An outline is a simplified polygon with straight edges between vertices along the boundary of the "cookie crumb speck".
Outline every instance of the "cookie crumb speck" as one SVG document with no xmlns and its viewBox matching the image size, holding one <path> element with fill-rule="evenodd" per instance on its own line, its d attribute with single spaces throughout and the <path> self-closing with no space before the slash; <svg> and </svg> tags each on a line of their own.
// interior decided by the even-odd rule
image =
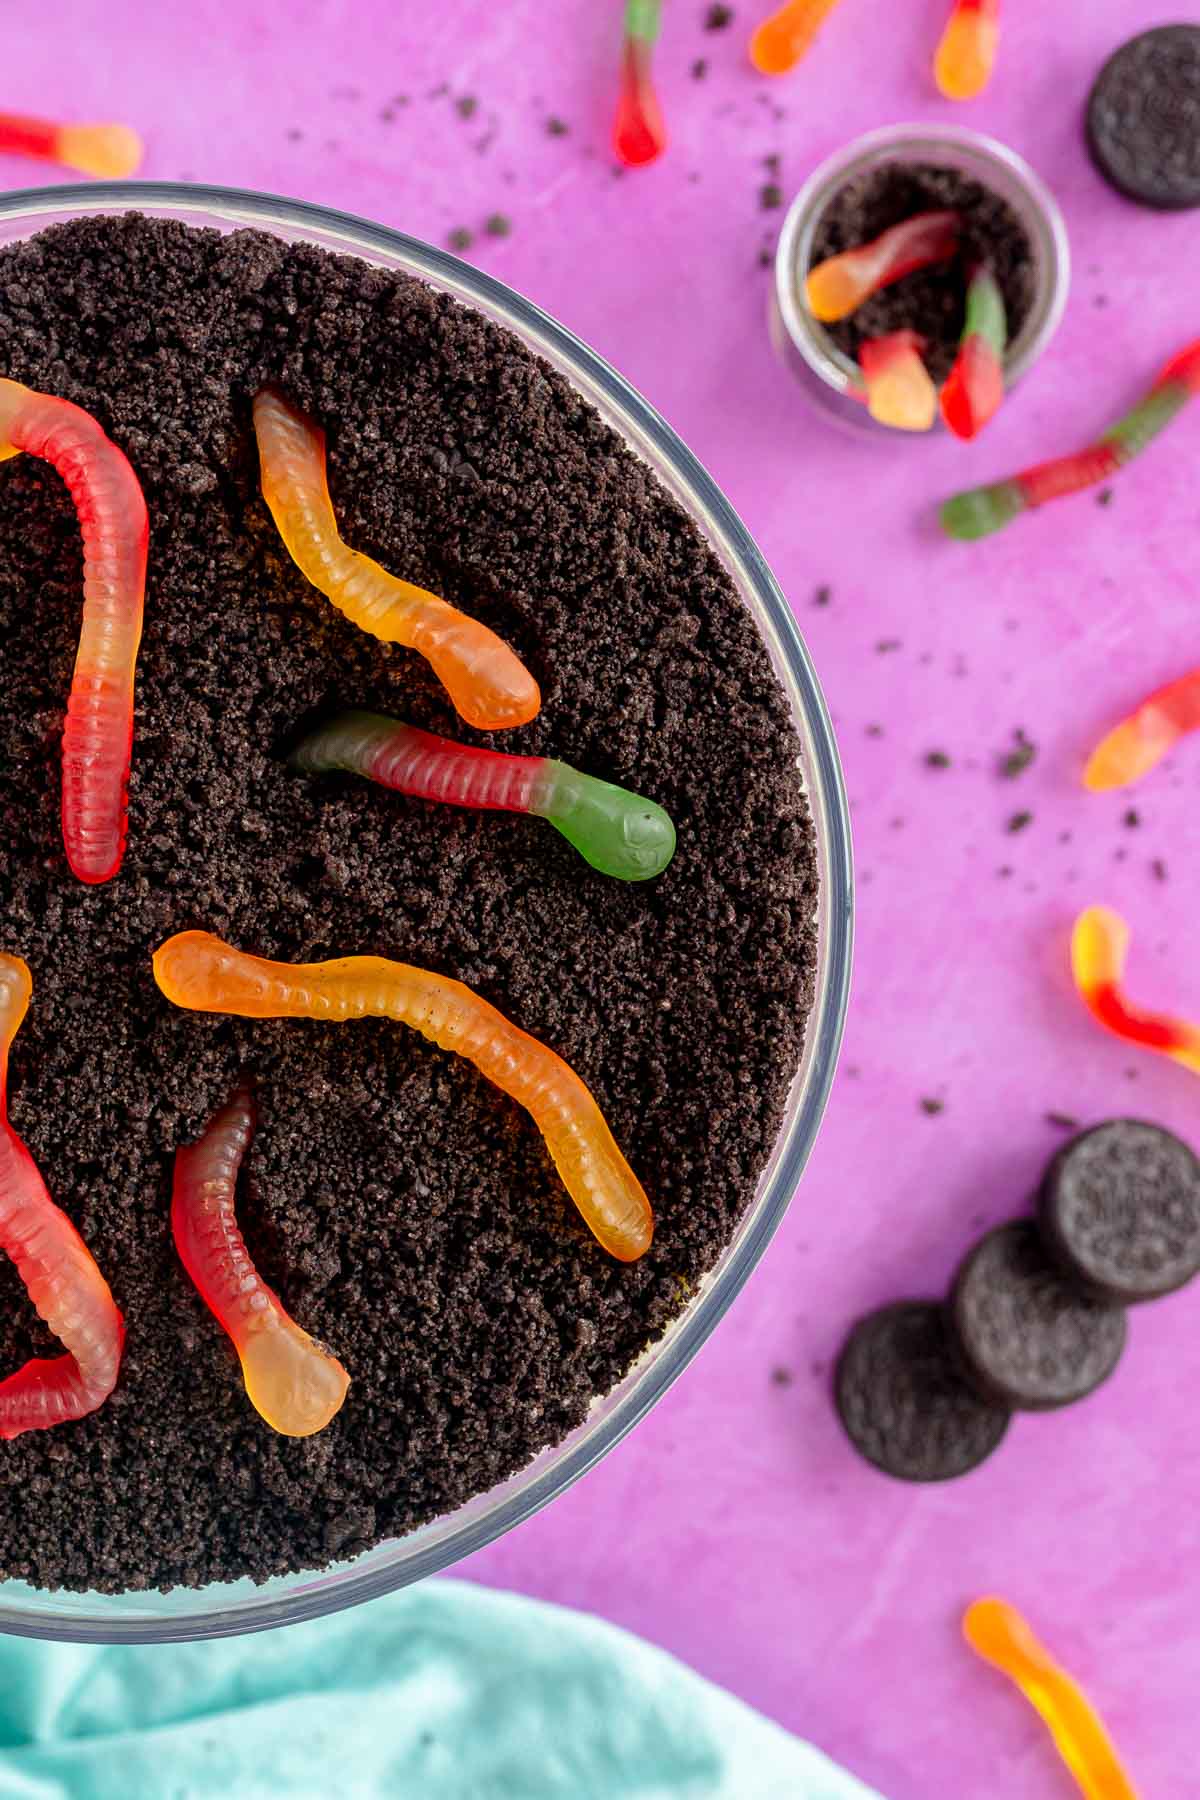
<svg viewBox="0 0 1200 1800">
<path fill-rule="evenodd" d="M 813 595 L 812 603 L 815 607 L 822 608 L 827 607 L 831 604 L 833 593 L 831 585 L 823 583 L 818 586 Z"/>
<path fill-rule="evenodd" d="M 455 109 L 462 119 L 468 120 L 474 117 L 478 109 L 478 100 L 474 95 L 466 94 L 458 98 L 455 102 Z"/>
<path fill-rule="evenodd" d="M 733 8 L 724 4 L 713 4 L 708 7 L 704 20 L 704 30 L 711 32 L 717 32 L 727 29 L 732 23 L 735 16 Z"/>
<path fill-rule="evenodd" d="M 1028 810 L 1022 810 L 1010 815 L 1006 825 L 1006 832 L 1014 835 L 1024 831 L 1033 822 L 1034 814 Z"/>
<path fill-rule="evenodd" d="M 474 241 L 474 236 L 471 230 L 464 226 L 459 226 L 452 229 L 447 236 L 447 243 L 449 248 L 456 252 L 461 252 L 470 248 Z"/>
<path fill-rule="evenodd" d="M 952 767 L 952 759 L 948 753 L 940 749 L 932 749 L 925 754 L 924 761 L 927 767 L 934 770 L 944 770 Z"/>
<path fill-rule="evenodd" d="M 920 1109 L 926 1116 L 935 1117 L 945 1112 L 945 1101 L 935 1097 L 927 1096 L 920 1099 Z"/>
<path fill-rule="evenodd" d="M 1095 500 L 1096 505 L 1102 508 L 1106 508 L 1111 505 L 1114 497 L 1114 490 L 1109 486 L 1104 486 L 1096 493 Z"/>
<path fill-rule="evenodd" d="M 771 1384 L 780 1388 L 787 1388 L 793 1385 L 794 1375 L 791 1369 L 782 1365 L 777 1365 L 771 1370 Z"/>
<path fill-rule="evenodd" d="M 1129 829 L 1138 829 L 1141 824 L 1141 816 L 1137 808 L 1129 807 L 1122 816 L 1122 825 Z"/>
<path fill-rule="evenodd" d="M 690 72 L 693 80 L 698 81 L 704 80 L 708 74 L 709 66 L 707 59 L 702 57 L 694 60 L 691 66 Z"/>
<path fill-rule="evenodd" d="M 998 773 L 1002 779 L 1015 780 L 1033 764 L 1037 756 L 1037 747 L 1019 726 L 1013 733 L 1014 747 L 1000 755 L 998 762 Z"/>
<path fill-rule="evenodd" d="M 1166 882 L 1168 878 L 1168 869 L 1165 860 L 1161 858 L 1154 858 L 1150 864 L 1152 875 L 1157 882 Z"/>
<path fill-rule="evenodd" d="M 1079 1129 L 1079 1120 L 1072 1115 L 1051 1109 L 1044 1114 L 1045 1122 L 1056 1129 L 1073 1132 Z"/>
<path fill-rule="evenodd" d="M 784 198 L 781 186 L 776 182 L 772 181 L 762 185 L 759 192 L 759 206 L 764 211 L 776 210 L 782 207 Z"/>
<path fill-rule="evenodd" d="M 547 119 L 545 127 L 547 135 L 554 137 L 562 137 L 568 135 L 570 128 L 567 122 L 557 115 L 552 115 Z"/>
<path fill-rule="evenodd" d="M 490 237 L 503 239 L 511 236 L 513 229 L 512 221 L 507 214 L 497 212 L 489 215 L 485 223 L 485 231 Z"/>
</svg>

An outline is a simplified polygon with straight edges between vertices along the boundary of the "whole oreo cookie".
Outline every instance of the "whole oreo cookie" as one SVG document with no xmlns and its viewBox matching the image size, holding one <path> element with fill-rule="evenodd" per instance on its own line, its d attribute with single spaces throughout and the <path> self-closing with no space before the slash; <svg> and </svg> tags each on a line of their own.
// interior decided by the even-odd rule
<svg viewBox="0 0 1200 1800">
<path fill-rule="evenodd" d="M 1152 29 L 1132 39 L 1113 54 L 1098 75 L 1087 106 L 1087 137 L 1090 151 L 1101 173 L 1118 190 L 1139 203 L 1161 209 L 1186 209 L 1200 204 L 1200 25 L 1183 24 Z"/>
<path fill-rule="evenodd" d="M 987 1233 L 965 1260 L 954 1282 L 950 1308 L 957 1340 L 969 1374 L 984 1394 L 1013 1409 L 1041 1411 L 1061 1407 L 1086 1397 L 1112 1373 L 1124 1347 L 1127 1321 L 1123 1309 L 1091 1297 L 1062 1274 L 1050 1257 L 1033 1222 L 1021 1220 Z"/>
<path fill-rule="evenodd" d="M 841 1353 L 835 1377 L 836 1404 L 846 1432 L 861 1455 L 884 1473 L 911 1482 L 937 1482 L 963 1475 L 983 1462 L 999 1446 L 1010 1421 L 1010 1410 L 983 1397 L 966 1382 L 956 1361 L 943 1309 L 938 1303 L 904 1302 L 884 1308 L 857 1323 Z"/>
<path fill-rule="evenodd" d="M 1200 1161 L 1186 1144 L 1166 1130 L 1136 1120 L 1112 1120 L 1082 1134 L 1058 1153 L 1049 1167 L 1038 1203 L 1043 1235 L 1052 1254 L 1068 1274 L 1103 1299 L 1127 1305 L 1156 1299 L 1183 1286 L 1200 1272 Z"/>
</svg>

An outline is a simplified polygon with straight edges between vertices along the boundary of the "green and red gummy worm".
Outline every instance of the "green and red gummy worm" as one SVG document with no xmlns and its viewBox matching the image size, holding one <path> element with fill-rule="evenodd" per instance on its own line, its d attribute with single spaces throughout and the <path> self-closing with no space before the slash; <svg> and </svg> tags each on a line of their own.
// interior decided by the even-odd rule
<svg viewBox="0 0 1200 1800">
<path fill-rule="evenodd" d="M 614 129 L 614 147 L 621 162 L 630 167 L 643 165 L 656 159 L 667 146 L 667 134 L 652 75 L 652 54 L 660 33 L 662 0 L 626 0 L 620 95 Z"/>
<path fill-rule="evenodd" d="M 1007 480 L 955 495 L 942 506 L 940 517 L 946 534 L 960 540 L 976 540 L 1004 527 L 1024 511 L 1109 479 L 1143 450 L 1165 428 L 1200 389 L 1200 339 L 1196 339 L 1170 360 L 1144 399 L 1104 434 L 1099 440 L 1079 453 L 1032 467 Z"/>
<path fill-rule="evenodd" d="M 964 327 L 956 361 L 942 390 L 940 401 L 942 417 L 949 429 L 962 439 L 972 439 L 996 413 L 1004 397 L 1004 358 L 1007 342 L 1007 322 L 1003 296 L 993 273 L 986 265 L 980 265 L 972 274 L 968 284 Z"/>
<path fill-rule="evenodd" d="M 376 713 L 354 710 L 338 715 L 305 738 L 288 758 L 292 768 L 305 773 L 347 771 L 418 798 L 472 808 L 535 814 L 553 825 L 594 868 L 618 879 L 633 881 L 654 878 L 666 868 L 674 853 L 677 835 L 670 817 L 659 804 L 549 758 L 522 756 L 465 746 Z"/>
</svg>

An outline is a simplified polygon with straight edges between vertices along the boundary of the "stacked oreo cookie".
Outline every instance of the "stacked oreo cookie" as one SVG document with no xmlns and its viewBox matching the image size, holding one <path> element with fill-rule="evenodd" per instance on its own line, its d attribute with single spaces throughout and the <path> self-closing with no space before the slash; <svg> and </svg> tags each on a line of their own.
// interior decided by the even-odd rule
<svg viewBox="0 0 1200 1800">
<path fill-rule="evenodd" d="M 853 1444 L 877 1468 L 900 1479 L 932 1483 L 973 1470 L 999 1446 L 1016 1411 L 1048 1411 L 1082 1400 L 1114 1372 L 1127 1338 L 1127 1308 L 1175 1292 L 1200 1272 L 1200 1161 L 1186 1144 L 1162 1128 L 1135 1120 L 1111 1120 L 1078 1136 L 1052 1159 L 1041 1185 L 1034 1214 L 989 1231 L 961 1262 L 947 1302 L 901 1302 L 858 1321 L 843 1348 L 834 1380 L 838 1412 Z"/>
</svg>

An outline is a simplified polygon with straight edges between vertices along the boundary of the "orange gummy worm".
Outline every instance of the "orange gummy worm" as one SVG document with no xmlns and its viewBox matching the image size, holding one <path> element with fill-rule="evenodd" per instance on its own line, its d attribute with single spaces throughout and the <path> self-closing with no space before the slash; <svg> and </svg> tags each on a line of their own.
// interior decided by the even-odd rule
<svg viewBox="0 0 1200 1800">
<path fill-rule="evenodd" d="M 118 179 L 134 174 L 142 159 L 143 145 L 139 135 L 130 127 L 119 124 L 60 124 L 26 116 L 0 113 L 0 151 L 25 155 L 42 160 L 56 162 L 95 177 Z"/>
<path fill-rule="evenodd" d="M 760 72 L 769 75 L 785 74 L 798 64 L 808 52 L 824 20 L 838 0 L 787 0 L 756 29 L 751 39 L 750 58 Z"/>
<path fill-rule="evenodd" d="M 999 0 L 956 0 L 936 51 L 934 69 L 936 83 L 942 94 L 949 99 L 964 100 L 974 98 L 986 88 L 994 69 L 999 33 Z"/>
<path fill-rule="evenodd" d="M 869 242 L 831 256 L 811 268 L 805 282 L 806 301 L 815 318 L 824 323 L 836 322 L 850 315 L 874 293 L 916 271 L 954 256 L 958 248 L 961 222 L 956 212 L 944 210 L 923 213 L 901 221 Z"/>
<path fill-rule="evenodd" d="M 970 1605 L 963 1620 L 964 1636 L 974 1652 L 1011 1678 L 1047 1725 L 1058 1750 L 1086 1800 L 1138 1800 L 1105 1726 L 1081 1689 L 1041 1644 L 1022 1615 L 1013 1606 L 997 1598 L 984 1598 Z"/>
<path fill-rule="evenodd" d="M 124 1341 L 124 1322 L 101 1272 L 74 1226 L 51 1198 L 30 1153 L 7 1119 L 7 1078 L 9 1051 L 28 1009 L 33 986 L 28 967 L 20 958 L 0 954 L 0 1248 L 12 1259 L 39 1316 L 64 1345 L 66 1356 L 31 1359 L 0 1383 L 0 1438 L 12 1439 L 29 1430 L 44 1429 L 80 1418 L 96 1410 L 110 1395 L 116 1383 Z"/>
<path fill-rule="evenodd" d="M 289 553 L 306 578 L 358 627 L 379 639 L 415 649 L 428 660 L 462 718 L 477 729 L 490 730 L 521 726 L 536 716 L 540 707 L 539 686 L 514 652 L 490 629 L 426 590 L 392 575 L 370 558 L 347 547 L 339 533 L 327 482 L 325 438 L 323 431 L 269 386 L 254 397 L 253 416 L 260 457 L 263 496 Z"/>
<path fill-rule="evenodd" d="M 1106 735 L 1091 756 L 1084 773 L 1084 786 L 1096 792 L 1129 785 L 1151 770 L 1184 734 L 1200 729 L 1200 670 L 1196 670 L 1156 691 Z"/>
<path fill-rule="evenodd" d="M 236 1221 L 236 1190 L 239 1171 L 256 1129 L 256 1107 L 250 1088 L 242 1087 L 210 1122 L 199 1141 L 176 1152 L 172 1204 L 172 1229 L 179 1255 L 202 1299 L 231 1339 L 240 1359 L 247 1396 L 268 1425 L 284 1436 L 307 1437 L 323 1429 L 342 1407 L 350 1379 L 342 1364 L 294 1322 L 275 1293 L 260 1279 Z"/>
<path fill-rule="evenodd" d="M 127 795 L 133 730 L 135 670 L 142 630 L 149 525 L 143 493 L 130 464 L 89 413 L 63 399 L 39 393 L 0 377 L 0 460 L 23 451 L 49 462 L 66 484 L 77 512 L 84 546 L 84 602 L 82 627 L 63 736 L 62 826 L 67 859 L 74 874 L 85 883 L 103 883 L 115 875 L 123 859 L 127 830 Z"/>
<path fill-rule="evenodd" d="M 463 1056 L 530 1113 L 574 1202 L 595 1238 L 619 1261 L 635 1261 L 650 1248 L 654 1222 L 647 1197 L 619 1149 L 589 1089 L 560 1057 L 516 1026 L 461 982 L 409 965 L 373 956 L 353 956 L 313 965 L 272 962 L 239 952 L 209 933 L 191 931 L 170 938 L 154 955 L 154 973 L 160 989 L 173 1004 L 194 1010 L 257 1018 L 298 1017 L 337 1023 L 369 1016 L 388 1017 L 408 1025 L 442 1048 Z"/>
<path fill-rule="evenodd" d="M 1142 1011 L 1124 998 L 1122 983 L 1131 936 L 1127 922 L 1108 907 L 1093 906 L 1081 914 L 1074 927 L 1071 950 L 1073 975 L 1079 993 L 1097 1021 L 1120 1039 L 1163 1053 L 1193 1071 L 1200 1074 L 1200 1026 L 1165 1015 Z"/>
</svg>

